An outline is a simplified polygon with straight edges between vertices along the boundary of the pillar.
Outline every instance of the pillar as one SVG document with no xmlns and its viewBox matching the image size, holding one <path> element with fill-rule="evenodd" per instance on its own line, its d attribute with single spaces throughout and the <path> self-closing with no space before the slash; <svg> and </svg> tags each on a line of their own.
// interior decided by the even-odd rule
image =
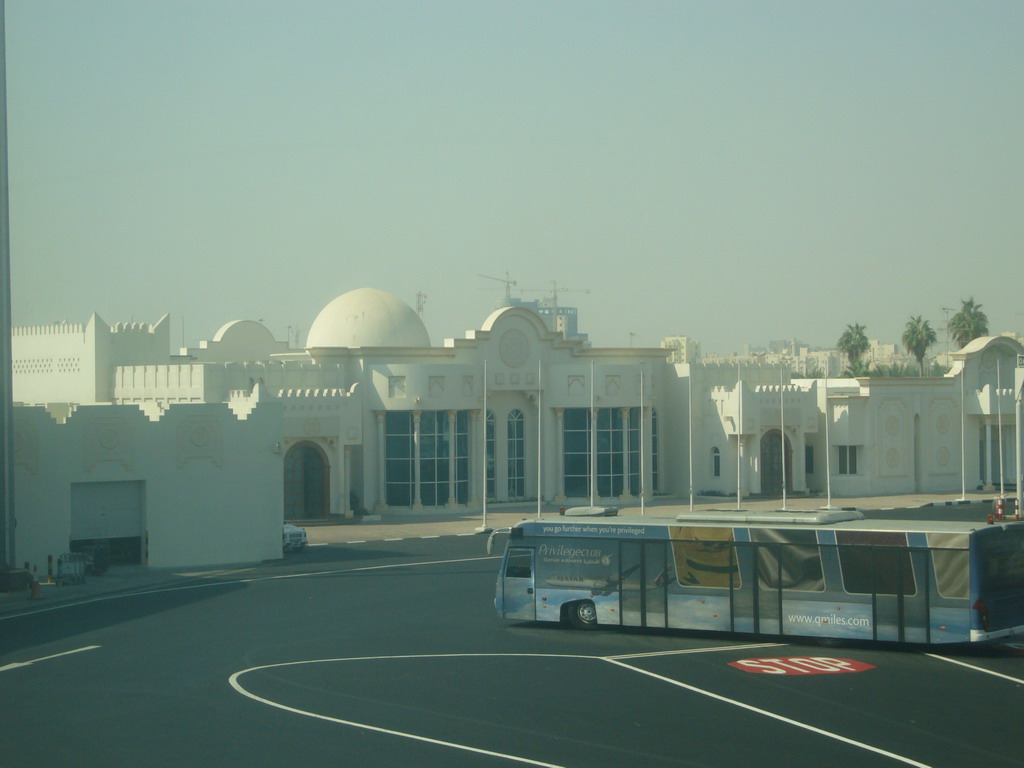
<svg viewBox="0 0 1024 768">
<path fill-rule="evenodd" d="M 555 458 L 556 476 L 555 483 L 556 493 L 554 499 L 556 503 L 565 502 L 566 499 L 564 487 L 564 408 L 554 408 L 553 411 L 555 418 L 556 457 Z"/>
<path fill-rule="evenodd" d="M 414 474 L 414 496 L 412 510 L 423 510 L 421 491 L 421 419 L 422 413 L 416 410 L 413 414 Z"/>
<path fill-rule="evenodd" d="M 376 413 L 377 425 L 377 462 L 378 492 L 375 507 L 375 511 L 379 513 L 388 510 L 386 498 L 386 469 L 385 450 L 386 446 L 385 433 L 385 418 L 386 414 L 383 410 Z"/>
<path fill-rule="evenodd" d="M 449 509 L 454 509 L 458 507 L 456 492 L 456 447 L 457 443 L 456 436 L 456 412 L 450 409 L 447 413 L 449 454 L 448 459 L 449 474 L 448 483 L 448 499 L 446 507 Z"/>
<path fill-rule="evenodd" d="M 623 484 L 620 500 L 627 501 L 633 498 L 630 487 L 630 456 L 629 445 L 630 429 L 631 425 L 630 420 L 631 408 L 627 407 L 620 408 L 621 420 L 623 476 L 622 478 Z"/>
</svg>

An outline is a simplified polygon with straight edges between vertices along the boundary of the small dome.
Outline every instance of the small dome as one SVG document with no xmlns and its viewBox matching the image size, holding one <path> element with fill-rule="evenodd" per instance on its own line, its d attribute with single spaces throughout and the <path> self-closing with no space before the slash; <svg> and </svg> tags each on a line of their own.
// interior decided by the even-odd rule
<svg viewBox="0 0 1024 768">
<path fill-rule="evenodd" d="M 430 347 L 430 339 L 423 322 L 412 308 L 400 299 L 388 293 L 372 288 L 361 288 L 338 296 L 323 308 L 314 321 L 308 333 L 306 348 L 405 347 Z"/>
</svg>

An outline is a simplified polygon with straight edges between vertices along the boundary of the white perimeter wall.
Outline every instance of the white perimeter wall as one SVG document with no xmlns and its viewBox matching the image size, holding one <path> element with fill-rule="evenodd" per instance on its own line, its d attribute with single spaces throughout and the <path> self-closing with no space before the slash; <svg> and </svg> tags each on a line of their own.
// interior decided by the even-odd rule
<svg viewBox="0 0 1024 768">
<path fill-rule="evenodd" d="M 69 548 L 72 483 L 143 481 L 143 529 L 148 538 L 148 566 L 169 567 L 246 563 L 281 557 L 283 489 L 282 458 L 272 450 L 282 431 L 282 409 L 279 403 L 262 403 L 244 420 L 237 420 L 225 404 L 193 404 L 172 406 L 159 422 L 151 422 L 136 406 L 82 406 L 63 424 L 56 424 L 41 406 L 14 408 L 16 559 L 45 576 L 48 554 L 55 559 Z"/>
</svg>

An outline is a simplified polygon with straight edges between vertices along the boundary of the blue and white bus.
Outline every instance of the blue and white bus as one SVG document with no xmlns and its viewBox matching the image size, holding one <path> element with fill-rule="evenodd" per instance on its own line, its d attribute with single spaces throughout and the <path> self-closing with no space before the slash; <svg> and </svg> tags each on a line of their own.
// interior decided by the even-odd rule
<svg viewBox="0 0 1024 768">
<path fill-rule="evenodd" d="M 612 510 L 597 511 L 608 516 L 550 516 L 523 521 L 511 529 L 498 577 L 495 608 L 506 619 L 564 622 L 583 629 L 606 625 L 722 631 L 777 636 L 796 636 L 932 644 L 988 641 L 1024 633 L 1024 523 L 999 521 L 994 524 L 919 520 L 870 520 L 854 510 L 752 512 L 736 511 L 685 512 L 673 518 L 614 515 Z"/>
</svg>

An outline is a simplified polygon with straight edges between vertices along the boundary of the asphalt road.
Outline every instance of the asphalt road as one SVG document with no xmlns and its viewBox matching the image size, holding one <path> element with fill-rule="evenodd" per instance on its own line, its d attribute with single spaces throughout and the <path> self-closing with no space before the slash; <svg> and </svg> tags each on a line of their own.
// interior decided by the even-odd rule
<svg viewBox="0 0 1024 768">
<path fill-rule="evenodd" d="M 795 768 L 900 766 L 1007 768 L 1024 764 L 1015 718 L 1024 703 L 1024 658 L 1002 648 L 928 652 L 877 646 L 830 647 L 772 643 L 770 638 L 624 630 L 579 631 L 500 620 L 491 608 L 497 560 L 486 557 L 480 536 L 447 537 L 325 546 L 234 576 L 195 580 L 181 587 L 0 619 L 0 766 L 215 766 L 256 768 L 289 765 L 469 767 L 531 764 L 580 768 L 650 766 Z"/>
</svg>

